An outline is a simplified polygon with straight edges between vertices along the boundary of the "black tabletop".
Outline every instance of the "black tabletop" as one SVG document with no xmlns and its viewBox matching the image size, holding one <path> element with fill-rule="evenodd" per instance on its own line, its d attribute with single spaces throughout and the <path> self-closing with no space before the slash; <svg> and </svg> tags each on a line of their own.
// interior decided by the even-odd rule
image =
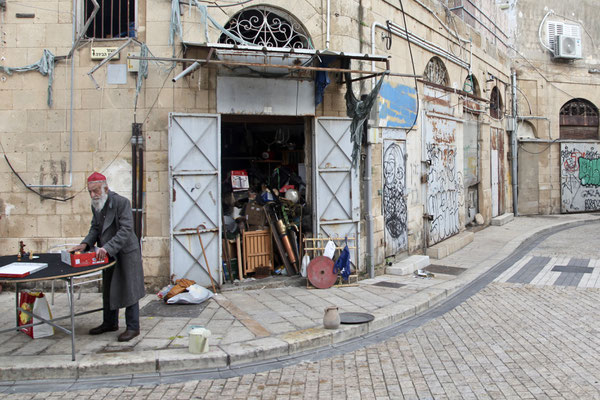
<svg viewBox="0 0 600 400">
<path fill-rule="evenodd" d="M 114 265 L 114 261 L 110 259 L 108 264 L 96 265 L 84 267 L 72 267 L 62 262 L 60 254 L 50 253 L 37 254 L 38 258 L 30 260 L 27 256 L 23 258 L 21 262 L 44 263 L 49 264 L 46 268 L 24 277 L 16 278 L 0 277 L 0 282 L 24 282 L 48 280 L 71 277 L 105 269 Z M 0 256 L 0 267 L 13 263 L 18 261 L 16 255 L 11 256 Z"/>
</svg>

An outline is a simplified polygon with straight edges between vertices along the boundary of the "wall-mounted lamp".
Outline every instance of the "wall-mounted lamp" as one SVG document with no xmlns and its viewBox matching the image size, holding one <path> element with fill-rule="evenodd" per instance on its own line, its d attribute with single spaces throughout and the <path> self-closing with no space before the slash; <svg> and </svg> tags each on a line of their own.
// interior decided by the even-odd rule
<svg viewBox="0 0 600 400">
<path fill-rule="evenodd" d="M 487 81 L 487 83 L 492 82 L 494 82 L 497 78 L 493 75 L 491 73 L 487 73 L 486 83 Z"/>
<path fill-rule="evenodd" d="M 600 73 L 600 69 L 596 68 L 590 68 L 588 71 L 588 73 L 593 74 L 598 74 Z"/>
</svg>

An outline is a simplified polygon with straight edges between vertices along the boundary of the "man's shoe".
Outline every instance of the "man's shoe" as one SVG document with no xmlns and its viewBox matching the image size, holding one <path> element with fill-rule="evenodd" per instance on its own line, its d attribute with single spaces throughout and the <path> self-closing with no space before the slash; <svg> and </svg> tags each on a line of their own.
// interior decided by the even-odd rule
<svg viewBox="0 0 600 400">
<path fill-rule="evenodd" d="M 118 336 L 118 341 L 120 342 L 124 342 L 129 341 L 134 338 L 138 336 L 140 333 L 140 331 L 138 329 L 137 331 L 131 330 L 127 330 Z"/>
<path fill-rule="evenodd" d="M 98 335 L 107 332 L 117 331 L 118 330 L 118 326 L 112 326 L 114 327 L 104 325 L 100 325 L 100 326 L 90 329 L 89 334 L 92 335 Z"/>
</svg>

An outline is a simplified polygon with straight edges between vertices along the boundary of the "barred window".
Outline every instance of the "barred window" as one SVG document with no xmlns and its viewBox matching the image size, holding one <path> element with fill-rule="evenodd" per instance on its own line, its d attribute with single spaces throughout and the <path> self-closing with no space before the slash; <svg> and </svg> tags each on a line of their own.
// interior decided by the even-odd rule
<svg viewBox="0 0 600 400">
<path fill-rule="evenodd" d="M 564 104 L 561 108 L 559 117 L 560 129 L 560 139 L 567 139 L 598 140 L 599 118 L 599 112 L 597 107 L 589 101 L 581 98 L 575 98 Z"/>
<path fill-rule="evenodd" d="M 136 0 L 97 0 L 100 7 L 94 19 L 84 35 L 88 38 L 117 38 L 136 37 L 136 29 L 135 25 L 136 15 Z M 89 0 L 84 0 L 84 22 L 90 17 L 94 9 L 93 1 Z"/>
</svg>

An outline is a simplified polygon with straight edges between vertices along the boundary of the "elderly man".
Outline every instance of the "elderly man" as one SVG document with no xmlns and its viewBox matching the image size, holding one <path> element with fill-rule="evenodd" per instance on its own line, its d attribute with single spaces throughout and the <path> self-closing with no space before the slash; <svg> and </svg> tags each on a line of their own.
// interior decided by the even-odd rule
<svg viewBox="0 0 600 400">
<path fill-rule="evenodd" d="M 90 330 L 90 336 L 118 330 L 118 313 L 120 308 L 125 308 L 126 330 L 118 336 L 118 341 L 123 342 L 128 341 L 139 335 L 139 299 L 145 295 L 144 280 L 141 254 L 138 240 L 133 230 L 133 222 L 131 206 L 129 200 L 109 190 L 105 176 L 95 171 L 88 179 L 87 185 L 91 199 L 93 216 L 89 232 L 80 245 L 70 248 L 71 252 L 93 249 L 97 243 L 96 253 L 99 259 L 109 256 L 115 259 L 116 265 L 103 271 L 103 321 L 101 325 Z"/>
</svg>

